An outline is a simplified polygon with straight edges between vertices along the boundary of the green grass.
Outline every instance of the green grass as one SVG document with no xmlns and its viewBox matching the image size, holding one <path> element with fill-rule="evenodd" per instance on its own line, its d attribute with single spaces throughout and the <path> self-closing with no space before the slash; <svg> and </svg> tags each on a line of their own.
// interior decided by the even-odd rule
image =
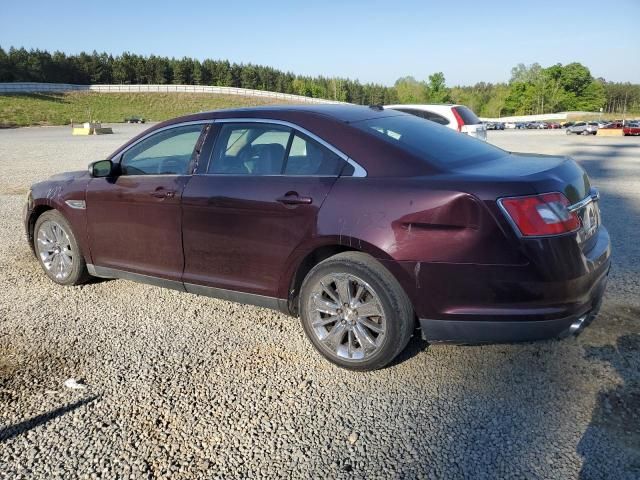
<svg viewBox="0 0 640 480">
<path fill-rule="evenodd" d="M 0 127 L 11 127 L 41 125 L 66 125 L 72 121 L 80 123 L 91 119 L 107 123 L 122 122 L 125 117 L 142 116 L 148 121 L 160 121 L 185 114 L 215 109 L 262 105 L 287 102 L 280 100 L 257 97 L 248 97 L 228 95 L 179 93 L 104 93 L 75 92 L 69 93 L 17 94 L 0 94 Z"/>
</svg>

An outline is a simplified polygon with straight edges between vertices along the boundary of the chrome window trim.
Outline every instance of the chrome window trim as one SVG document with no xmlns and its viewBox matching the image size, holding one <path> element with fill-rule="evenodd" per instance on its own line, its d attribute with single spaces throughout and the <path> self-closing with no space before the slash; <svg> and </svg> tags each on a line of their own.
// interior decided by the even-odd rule
<svg viewBox="0 0 640 480">
<path fill-rule="evenodd" d="M 350 177 L 360 178 L 367 177 L 367 170 L 347 155 L 317 135 L 298 125 L 290 122 L 281 120 L 264 118 L 245 118 L 240 117 L 236 118 L 221 118 L 200 120 L 176 123 L 153 130 L 119 152 L 112 159 L 112 161 L 117 158 L 119 164 L 123 155 L 141 142 L 158 133 L 168 130 L 181 127 L 193 125 L 202 125 L 218 123 L 262 123 L 273 124 L 287 127 L 297 131 L 307 136 L 325 147 L 337 155 L 354 168 L 354 172 Z M 129 176 L 149 176 L 147 175 L 126 175 Z M 281 176 L 294 176 L 292 175 L 278 175 Z M 305 175 L 300 175 L 296 177 L 302 177 Z M 328 177 L 335 177 L 329 175 Z"/>
<path fill-rule="evenodd" d="M 367 176 L 367 171 L 359 164 L 344 153 L 332 145 L 315 134 L 296 124 L 286 121 L 274 119 L 256 118 L 218 118 L 212 121 L 215 123 L 262 123 L 273 124 L 288 127 L 305 135 L 312 139 L 331 151 L 353 167 L 355 172 L 349 177 L 356 177 L 361 178 Z M 281 176 L 302 177 L 305 175 L 282 175 Z"/>
</svg>

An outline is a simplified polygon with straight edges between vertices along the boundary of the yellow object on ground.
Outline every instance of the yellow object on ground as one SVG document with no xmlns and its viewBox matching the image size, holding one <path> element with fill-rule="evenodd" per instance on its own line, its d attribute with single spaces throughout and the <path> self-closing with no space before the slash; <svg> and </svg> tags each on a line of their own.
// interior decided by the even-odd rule
<svg viewBox="0 0 640 480">
<path fill-rule="evenodd" d="M 102 127 L 100 123 L 94 122 L 85 122 L 82 127 L 75 127 L 72 123 L 72 135 L 91 135 L 112 134 L 113 132 L 111 127 Z"/>
</svg>

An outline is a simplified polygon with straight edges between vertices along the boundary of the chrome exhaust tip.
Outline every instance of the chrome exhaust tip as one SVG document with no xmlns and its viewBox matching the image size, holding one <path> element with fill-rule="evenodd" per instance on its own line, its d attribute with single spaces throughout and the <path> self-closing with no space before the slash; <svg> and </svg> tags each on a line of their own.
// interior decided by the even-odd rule
<svg viewBox="0 0 640 480">
<path fill-rule="evenodd" d="M 569 328 L 569 335 L 577 335 L 582 329 L 585 326 L 585 322 L 588 317 L 587 313 L 574 321 Z"/>
</svg>

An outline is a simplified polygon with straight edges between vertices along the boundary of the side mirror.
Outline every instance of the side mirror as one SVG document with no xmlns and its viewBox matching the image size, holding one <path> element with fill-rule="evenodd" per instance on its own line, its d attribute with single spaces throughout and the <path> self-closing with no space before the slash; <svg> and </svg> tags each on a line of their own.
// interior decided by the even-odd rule
<svg viewBox="0 0 640 480">
<path fill-rule="evenodd" d="M 114 165 L 111 160 L 101 160 L 90 163 L 88 168 L 90 176 L 98 178 L 101 177 L 109 177 L 113 175 L 114 171 Z"/>
</svg>

